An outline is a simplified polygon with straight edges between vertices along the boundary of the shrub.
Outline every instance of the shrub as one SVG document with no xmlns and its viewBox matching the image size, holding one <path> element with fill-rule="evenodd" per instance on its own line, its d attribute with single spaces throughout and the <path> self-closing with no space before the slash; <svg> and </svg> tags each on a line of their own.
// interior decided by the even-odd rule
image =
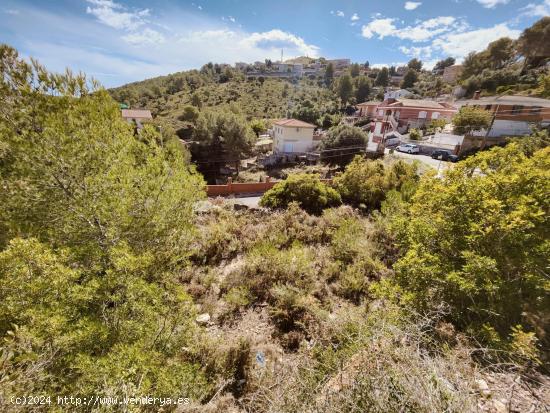
<svg viewBox="0 0 550 413">
<path fill-rule="evenodd" d="M 321 158 L 329 163 L 337 163 L 344 164 L 350 161 L 353 157 L 356 154 L 366 147 L 368 140 L 368 135 L 361 129 L 357 127 L 346 125 L 339 125 L 330 129 L 326 136 L 323 139 L 320 146 L 320 150 L 322 151 Z"/>
<path fill-rule="evenodd" d="M 410 128 L 409 136 L 411 140 L 418 140 L 422 137 L 420 131 L 416 128 L 412 128 L 411 130 Z"/>
<path fill-rule="evenodd" d="M 369 210 L 379 209 L 388 192 L 394 189 L 400 190 L 405 182 L 413 182 L 417 180 L 416 169 L 416 165 L 410 165 L 402 161 L 398 161 L 392 164 L 388 167 L 380 160 L 373 161 L 364 159 L 358 156 L 346 167 L 345 171 L 334 179 L 334 186 L 341 195 L 343 202 Z"/>
<path fill-rule="evenodd" d="M 548 228 L 550 151 L 549 147 L 533 151 L 533 144 L 510 143 L 506 148 L 494 148 L 471 157 L 441 178 L 427 177 L 422 179 L 408 212 L 396 218 L 397 238 L 406 252 L 394 267 L 399 285 L 410 294 L 418 308 L 426 309 L 445 301 L 451 308 L 449 317 L 457 326 L 467 329 L 475 334 L 485 325 L 494 331 L 498 340 L 505 341 L 509 335 L 512 327 L 521 324 L 535 331 L 542 339 L 544 327 L 534 320 L 546 314 L 549 307 L 545 269 L 548 263 Z"/>
<path fill-rule="evenodd" d="M 320 181 L 319 177 L 309 174 L 297 174 L 290 176 L 285 180 L 276 184 L 275 186 L 264 194 L 260 201 L 260 205 L 266 207 L 274 209 L 280 209 L 287 208 L 291 202 L 296 202 L 303 209 L 308 212 L 314 214 L 320 214 L 323 209 L 340 205 L 341 201 L 340 195 L 332 188 Z"/>
</svg>

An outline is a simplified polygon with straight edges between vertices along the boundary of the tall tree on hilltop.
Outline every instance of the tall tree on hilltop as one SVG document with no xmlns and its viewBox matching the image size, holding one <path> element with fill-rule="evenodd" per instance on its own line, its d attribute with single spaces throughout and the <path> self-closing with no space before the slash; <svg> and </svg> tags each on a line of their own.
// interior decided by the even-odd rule
<svg viewBox="0 0 550 413">
<path fill-rule="evenodd" d="M 534 24 L 529 28 L 525 29 L 517 41 L 517 48 L 520 54 L 526 58 L 525 62 L 527 66 L 536 66 L 550 57 L 550 16 L 545 16 Z"/>
<path fill-rule="evenodd" d="M 383 67 L 379 72 L 376 78 L 375 83 L 376 86 L 387 86 L 389 82 L 389 72 L 387 67 Z"/>
<path fill-rule="evenodd" d="M 409 69 L 412 69 L 418 71 L 416 72 L 420 72 L 422 69 L 423 64 L 422 61 L 416 58 L 414 58 L 410 60 L 407 65 Z"/>
<path fill-rule="evenodd" d="M 348 102 L 353 93 L 353 86 L 352 81 L 350 76 L 346 74 L 340 77 L 338 81 L 337 88 L 337 95 L 341 100 L 344 107 Z"/>
<path fill-rule="evenodd" d="M 328 88 L 329 87 L 331 86 L 334 78 L 334 67 L 332 63 L 328 63 L 328 64 L 325 70 L 325 76 L 324 74 L 325 84 Z"/>
</svg>

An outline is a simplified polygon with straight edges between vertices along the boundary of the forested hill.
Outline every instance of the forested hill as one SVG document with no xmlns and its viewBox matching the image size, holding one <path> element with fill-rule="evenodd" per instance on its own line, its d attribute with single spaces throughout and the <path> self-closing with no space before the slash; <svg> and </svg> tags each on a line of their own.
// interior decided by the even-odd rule
<svg viewBox="0 0 550 413">
<path fill-rule="evenodd" d="M 316 119 L 320 113 L 335 112 L 338 108 L 333 91 L 324 85 L 323 79 L 313 79 L 291 80 L 274 78 L 250 77 L 233 68 L 210 64 L 203 67 L 200 71 L 194 70 L 177 73 L 133 83 L 109 90 L 116 101 L 138 108 L 149 108 L 154 116 L 166 119 L 176 130 L 185 125 L 183 115 L 185 107 L 191 105 L 199 109 L 211 107 L 221 108 L 232 106 L 248 118 L 277 118 L 286 116 L 291 112 L 304 108 L 310 110 L 312 119 Z"/>
</svg>

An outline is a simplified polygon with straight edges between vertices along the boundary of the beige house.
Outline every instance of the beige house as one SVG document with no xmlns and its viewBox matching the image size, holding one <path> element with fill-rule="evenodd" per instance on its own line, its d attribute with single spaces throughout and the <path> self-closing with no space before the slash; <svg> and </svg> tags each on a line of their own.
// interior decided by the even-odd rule
<svg viewBox="0 0 550 413">
<path fill-rule="evenodd" d="M 121 114 L 123 119 L 130 123 L 134 123 L 139 130 L 143 127 L 142 122 L 152 120 L 152 116 L 150 110 L 140 109 L 122 109 Z"/>
<path fill-rule="evenodd" d="M 304 153 L 312 150 L 314 146 L 313 135 L 315 125 L 295 119 L 281 119 L 273 124 L 273 152 L 281 154 L 293 154 Z"/>
</svg>

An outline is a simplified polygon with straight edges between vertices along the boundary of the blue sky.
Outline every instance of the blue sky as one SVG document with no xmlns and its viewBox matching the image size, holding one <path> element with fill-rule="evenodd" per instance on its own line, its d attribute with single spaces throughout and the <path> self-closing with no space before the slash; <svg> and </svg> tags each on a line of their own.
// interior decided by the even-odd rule
<svg viewBox="0 0 550 413">
<path fill-rule="evenodd" d="M 420 57 L 429 67 L 442 57 L 453 56 L 459 61 L 470 51 L 483 49 L 489 42 L 503 36 L 516 37 L 527 27 L 543 16 L 550 15 L 550 0 L 420 0 L 416 1 L 332 0 L 274 0 L 264 1 L 226 0 L 160 1 L 128 0 L 0 0 L 0 40 L 17 48 L 23 56 L 37 58 L 51 70 L 62 71 L 65 67 L 86 72 L 106 86 L 113 86 L 150 77 L 198 67 L 209 61 L 231 63 L 238 61 L 251 62 L 268 58 L 277 60 L 283 47 L 285 58 L 302 55 L 341 58 L 347 57 L 358 62 L 368 61 L 374 65 L 402 64 L 413 57 Z"/>
</svg>

